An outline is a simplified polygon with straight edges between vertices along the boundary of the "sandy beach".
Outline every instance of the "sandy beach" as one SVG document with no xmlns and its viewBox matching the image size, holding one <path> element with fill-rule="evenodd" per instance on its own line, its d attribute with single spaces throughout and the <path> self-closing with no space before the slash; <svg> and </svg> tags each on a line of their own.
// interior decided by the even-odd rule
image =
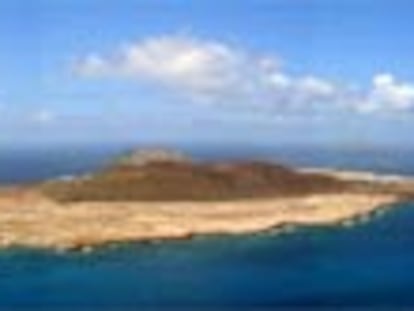
<svg viewBox="0 0 414 311">
<path fill-rule="evenodd" d="M 222 202 L 88 202 L 60 204 L 34 193 L 19 193 L 11 191 L 0 196 L 0 247 L 23 246 L 42 248 L 67 249 L 88 249 L 89 247 L 117 241 L 142 241 L 158 239 L 172 239 L 185 238 L 201 234 L 234 234 L 256 232 L 288 224 L 299 225 L 315 225 L 340 223 L 358 216 L 365 215 L 399 200 L 393 195 L 336 194 L 314 195 L 297 198 L 258 199 Z"/>
</svg>

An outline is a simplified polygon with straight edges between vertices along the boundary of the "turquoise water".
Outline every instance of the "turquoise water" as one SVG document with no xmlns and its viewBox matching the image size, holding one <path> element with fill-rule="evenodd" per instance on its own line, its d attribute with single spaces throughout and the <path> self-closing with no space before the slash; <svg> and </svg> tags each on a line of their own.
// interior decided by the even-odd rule
<svg viewBox="0 0 414 311">
<path fill-rule="evenodd" d="M 76 253 L 58 254 L 53 252 L 18 249 L 0 251 L 0 310 L 27 308 L 41 309 L 48 308 L 53 310 L 65 307 L 70 310 L 82 307 L 88 310 L 107 308 L 159 309 L 174 307 L 196 309 L 203 307 L 240 310 L 244 308 L 286 306 L 290 307 L 319 306 L 342 306 L 387 307 L 394 308 L 401 306 L 414 307 L 414 203 L 404 203 L 369 221 L 352 227 L 323 227 L 299 228 L 290 233 L 276 234 L 272 232 L 233 237 L 225 236 L 201 237 L 186 241 L 178 241 L 109 245 L 88 254 Z M 412 158 L 397 163 L 408 163 Z"/>
</svg>

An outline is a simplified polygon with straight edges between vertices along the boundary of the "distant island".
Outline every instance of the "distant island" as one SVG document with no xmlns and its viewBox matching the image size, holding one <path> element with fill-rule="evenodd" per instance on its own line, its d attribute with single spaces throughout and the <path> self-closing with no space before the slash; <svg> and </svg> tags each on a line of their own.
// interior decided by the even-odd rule
<svg viewBox="0 0 414 311">
<path fill-rule="evenodd" d="M 35 184 L 0 188 L 0 247 L 19 246 L 64 249 L 88 249 L 92 246 L 121 241 L 140 241 L 189 237 L 200 234 L 233 234 L 255 232 L 288 225 L 341 223 L 359 216 L 364 216 L 397 202 L 414 199 L 414 180 L 392 176 L 382 176 L 361 172 L 341 172 L 330 170 L 308 169 L 295 169 L 273 163 L 249 161 L 197 162 L 178 152 L 159 149 L 132 151 L 114 160 L 111 164 L 100 170 L 87 175 L 41 182 Z"/>
</svg>

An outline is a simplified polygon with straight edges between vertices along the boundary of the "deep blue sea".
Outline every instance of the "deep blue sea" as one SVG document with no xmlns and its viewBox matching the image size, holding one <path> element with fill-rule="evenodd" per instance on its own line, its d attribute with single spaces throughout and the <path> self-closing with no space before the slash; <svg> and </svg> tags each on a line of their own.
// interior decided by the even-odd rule
<svg viewBox="0 0 414 311">
<path fill-rule="evenodd" d="M 61 254 L 50 251 L 16 249 L 0 251 L 0 309 L 61 309 L 72 310 L 80 308 L 88 310 L 114 309 L 155 310 L 174 308 L 235 310 L 286 307 L 383 307 L 394 310 L 398 307 L 414 308 L 414 203 L 405 203 L 365 223 L 349 227 L 301 227 L 289 233 L 279 234 L 271 232 L 233 237 L 225 236 L 199 237 L 186 241 L 121 244 L 106 246 L 87 254 L 77 252 Z M 198 147 L 186 145 L 182 149 L 202 160 L 251 158 L 273 160 L 294 165 L 361 169 L 387 173 L 414 175 L 414 149 L 380 148 L 359 150 L 354 148 L 303 147 L 211 146 Z M 123 152 L 127 146 L 49 147 L 0 149 L 0 183 L 19 183 L 87 172 L 106 164 L 114 156 Z"/>
</svg>

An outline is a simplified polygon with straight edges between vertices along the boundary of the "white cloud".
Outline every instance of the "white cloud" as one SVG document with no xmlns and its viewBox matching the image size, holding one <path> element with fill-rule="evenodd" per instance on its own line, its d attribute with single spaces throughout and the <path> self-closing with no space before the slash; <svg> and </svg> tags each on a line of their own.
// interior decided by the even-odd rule
<svg viewBox="0 0 414 311">
<path fill-rule="evenodd" d="M 188 36 L 180 36 L 172 35 L 152 38 L 122 47 L 112 55 L 106 56 L 91 54 L 80 61 L 75 68 L 80 75 L 88 77 L 113 77 L 135 79 L 139 82 L 154 85 L 184 96 L 194 102 L 239 105 L 251 105 L 256 108 L 271 109 L 282 114 L 286 113 L 302 112 L 310 110 L 320 112 L 341 109 L 374 113 L 378 111 L 406 111 L 414 108 L 414 84 L 398 83 L 392 75 L 382 74 L 374 77 L 371 89 L 359 92 L 350 92 L 346 86 L 336 84 L 314 75 L 294 76 L 283 71 L 278 57 L 257 55 L 221 42 L 204 40 Z"/>
<path fill-rule="evenodd" d="M 292 85 L 292 82 L 290 78 L 285 75 L 281 73 L 273 73 L 268 76 L 268 81 L 271 86 L 277 90 L 277 89 L 282 90 L 284 90 L 288 88 Z"/>
<path fill-rule="evenodd" d="M 409 111 L 414 109 L 414 84 L 404 83 L 398 82 L 392 74 L 379 74 L 374 77 L 372 83 L 372 88 L 367 97 L 361 104 L 359 108 L 364 112 L 400 112 Z"/>
<path fill-rule="evenodd" d="M 309 77 L 302 78 L 297 81 L 297 86 L 298 90 L 303 92 L 312 96 L 321 97 L 329 97 L 335 94 L 335 87 L 329 82 L 316 77 L 311 76 L 307 76 Z"/>
<path fill-rule="evenodd" d="M 137 44 L 133 44 L 123 47 L 118 54 L 106 59 L 94 54 L 87 57 L 78 67 L 79 73 L 92 76 L 110 74 L 121 76 L 139 78 L 163 84 L 167 86 L 182 87 L 190 91 L 216 91 L 236 82 L 240 78 L 239 71 L 245 67 L 247 63 L 243 56 L 226 46 L 216 42 L 205 42 L 195 39 L 176 36 L 150 39 Z"/>
<path fill-rule="evenodd" d="M 81 75 L 90 76 L 99 76 L 106 73 L 107 70 L 106 65 L 106 60 L 102 59 L 101 57 L 97 55 L 93 54 L 89 55 L 83 60 L 82 65 L 77 67 L 77 69 Z"/>
</svg>

